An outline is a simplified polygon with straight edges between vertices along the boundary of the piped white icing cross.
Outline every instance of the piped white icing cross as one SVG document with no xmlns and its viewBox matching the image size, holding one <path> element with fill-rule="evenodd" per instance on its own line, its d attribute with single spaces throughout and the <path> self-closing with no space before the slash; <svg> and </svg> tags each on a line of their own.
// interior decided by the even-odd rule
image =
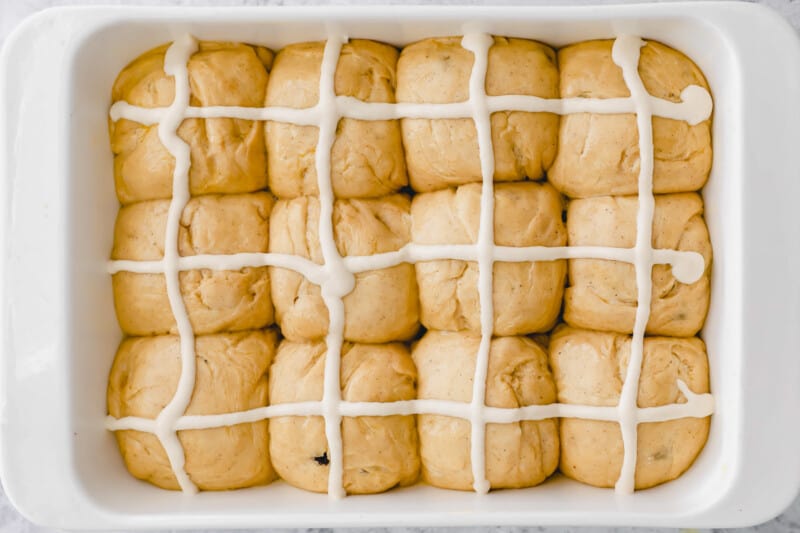
<svg viewBox="0 0 800 533">
<path fill-rule="evenodd" d="M 489 50 L 493 43 L 491 35 L 468 31 L 461 45 L 474 54 L 468 101 L 448 104 L 372 103 L 334 94 L 334 76 L 342 45 L 348 40 L 342 35 L 330 35 L 323 52 L 318 103 L 310 108 L 213 106 L 191 107 L 187 64 L 198 44 L 189 34 L 177 39 L 167 50 L 163 70 L 175 78 L 175 98 L 169 107 L 145 108 L 118 101 L 110 109 L 111 120 L 127 119 L 146 125 L 157 124 L 160 141 L 175 158 L 172 197 L 168 212 L 164 258 L 157 261 L 110 261 L 109 272 L 164 273 L 171 310 L 176 318 L 181 348 L 181 376 L 173 398 L 155 420 L 137 417 L 107 418 L 106 427 L 112 431 L 131 429 L 157 434 L 180 486 L 188 494 L 197 490 L 184 469 L 185 456 L 176 431 L 227 426 L 281 416 L 322 416 L 325 420 L 329 465 L 328 494 L 335 499 L 344 496 L 341 417 L 437 414 L 471 421 L 471 464 L 475 490 L 481 494 L 489 491 L 485 468 L 485 424 L 563 417 L 619 422 L 625 454 L 616 490 L 624 494 L 634 491 L 638 423 L 708 416 L 715 410 L 711 394 L 694 394 L 682 380 L 676 383 L 687 402 L 648 408 L 637 407 L 645 328 L 650 315 L 651 271 L 654 264 L 669 264 L 677 281 L 695 283 L 705 271 L 704 258 L 697 252 L 653 249 L 651 241 L 654 204 L 652 119 L 653 115 L 698 124 L 711 116 L 712 98 L 704 88 L 689 85 L 681 94 L 681 103 L 649 96 L 638 73 L 641 38 L 625 35 L 616 38 L 611 58 L 621 69 L 631 97 L 602 99 L 586 98 L 547 99 L 524 95 L 489 96 L 484 92 Z M 608 259 L 635 265 L 638 302 L 626 377 L 617 407 L 564 404 L 535 405 L 510 409 L 485 406 L 485 386 L 493 324 L 492 275 L 494 261 L 527 262 L 579 258 Z M 511 247 L 494 245 L 494 163 L 490 117 L 496 111 L 615 114 L 636 113 L 639 136 L 640 163 L 636 244 L 633 248 L 587 247 Z M 333 201 L 330 154 L 340 117 L 364 120 L 471 118 L 476 126 L 482 178 L 481 213 L 477 243 L 468 245 L 423 245 L 411 243 L 397 251 L 367 256 L 340 256 L 335 242 L 332 223 Z M 194 269 L 231 270 L 261 266 L 276 266 L 296 271 L 319 286 L 329 314 L 323 400 L 275 405 L 239 412 L 214 415 L 184 415 L 195 385 L 195 338 L 180 291 L 179 272 Z M 341 401 L 340 369 L 345 317 L 343 299 L 354 287 L 354 273 L 437 259 L 454 259 L 478 262 L 481 335 L 470 403 L 421 399 L 386 403 Z M 272 253 L 178 256 L 179 218 L 189 198 L 190 151 L 176 131 L 184 119 L 222 117 L 261 121 L 268 120 L 319 127 L 315 158 L 320 204 L 319 236 L 324 262 L 321 266 L 299 256 Z"/>
</svg>

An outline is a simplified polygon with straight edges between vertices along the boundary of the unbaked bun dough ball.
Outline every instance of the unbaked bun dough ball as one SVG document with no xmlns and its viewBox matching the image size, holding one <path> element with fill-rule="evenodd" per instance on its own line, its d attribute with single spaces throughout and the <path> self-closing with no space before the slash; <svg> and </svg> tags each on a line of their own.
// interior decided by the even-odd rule
<svg viewBox="0 0 800 533">
<path fill-rule="evenodd" d="M 581 113 L 563 116 L 561 120 L 557 157 L 547 176 L 553 185 L 569 196 L 579 198 L 604 195 L 632 195 L 638 192 L 639 157 L 638 134 L 635 114 L 613 114 L 605 115 Z M 689 192 L 699 190 L 707 180 L 712 162 L 711 119 L 692 126 L 684 121 L 653 117 L 654 162 L 653 185 L 655 193 Z M 620 68 L 612 61 L 613 40 L 583 42 L 562 48 L 558 53 L 561 98 L 610 98 L 630 96 Z M 646 89 L 652 96 L 674 102 L 681 102 L 681 92 L 692 84 L 709 90 L 702 72 L 690 59 L 678 51 L 650 40 L 641 50 L 639 73 Z"/>
<path fill-rule="evenodd" d="M 420 119 L 404 118 L 401 123 L 410 183 L 416 191 L 425 192 L 482 180 L 476 129 L 472 119 Z M 442 104 L 469 100 L 469 81 L 473 63 L 473 53 L 461 47 L 461 36 L 423 40 L 405 47 L 400 56 L 397 68 L 397 102 Z M 552 113 L 494 112 L 491 118 L 492 138 L 495 166 L 494 178 L 497 182 L 540 178 L 551 164 L 556 152 L 559 117 Z M 494 37 L 494 43 L 489 52 L 485 89 L 489 96 L 521 94 L 556 99 L 559 95 L 556 57 L 552 49 L 537 42 L 520 39 Z"/>
<path fill-rule="evenodd" d="M 410 339 L 419 328 L 417 290 L 413 265 L 401 264 L 393 267 L 356 273 L 354 290 L 343 298 L 345 314 L 344 337 L 355 342 L 379 343 Z M 335 203 L 333 213 L 334 236 L 341 256 L 361 256 L 396 251 L 409 242 L 410 234 L 409 199 L 402 194 L 375 199 L 358 199 L 340 200 Z M 322 298 L 320 287 L 294 271 L 271 267 L 272 293 L 278 323 L 284 336 L 292 340 L 315 340 L 324 338 L 328 329 L 328 311 Z M 317 197 L 300 197 L 290 200 L 279 200 L 273 210 L 270 229 L 270 251 L 300 256 L 321 264 L 323 260 L 318 237 L 319 203 Z"/>
<path fill-rule="evenodd" d="M 492 488 L 517 488 L 534 486 L 545 480 L 557 468 L 559 453 L 558 420 L 553 419 L 505 424 L 487 424 L 485 446 L 486 476 Z M 525 337 L 498 337 L 491 341 L 485 401 L 489 407 L 511 408 L 555 403 L 556 391 L 548 365 L 546 352 L 532 340 Z M 472 397 L 473 378 L 480 337 L 470 333 L 429 331 L 413 348 L 412 356 L 419 373 L 418 398 L 470 402 Z M 420 414 L 418 420 L 423 480 L 436 487 L 472 491 L 473 481 L 470 456 L 471 426 L 468 420 L 438 415 Z"/>
<path fill-rule="evenodd" d="M 186 411 L 186 415 L 206 415 L 230 413 L 266 406 L 268 395 L 268 370 L 276 348 L 276 332 L 269 330 L 197 336 L 195 343 L 197 375 L 192 399 Z M 269 457 L 267 420 L 209 429 L 180 431 L 178 436 L 185 453 L 185 469 L 191 481 L 203 490 L 227 490 L 269 483 L 275 478 Z M 107 395 L 108 413 L 117 418 L 131 416 L 155 419 L 172 398 L 177 388 L 181 372 L 180 341 L 176 335 L 125 339 L 120 345 L 110 374 Z M 126 466 L 132 475 L 165 489 L 179 490 L 179 486 L 163 448 L 155 435 L 132 430 L 116 431 L 116 437 Z"/>
<path fill-rule="evenodd" d="M 617 406 L 627 368 L 631 342 L 631 336 L 563 327 L 554 332 L 550 345 L 550 360 L 558 391 L 558 400 L 563 403 L 600 406 Z M 685 402 L 685 398 L 678 388 L 677 381 L 682 380 L 693 393 L 709 393 L 708 364 L 704 342 L 697 338 L 649 337 L 645 339 L 643 363 L 639 384 L 638 407 L 645 408 Z M 655 423 L 643 423 L 638 426 L 638 445 L 635 484 L 636 489 L 644 489 L 675 479 L 688 469 L 704 446 L 708 435 L 710 418 L 687 418 Z M 565 418 L 561 420 L 561 471 L 566 475 L 581 482 L 600 487 L 613 487 L 619 476 L 623 458 L 623 443 L 618 423 Z"/>
<path fill-rule="evenodd" d="M 187 312 L 195 333 L 200 334 L 261 328 L 274 323 L 267 267 L 247 267 L 237 271 L 193 270 L 179 272 L 180 286 Z M 266 192 L 237 195 L 211 195 L 196 197 L 190 200 L 182 213 L 179 231 L 179 252 L 182 257 L 204 254 L 230 254 L 242 252 L 268 252 L 269 216 L 274 200 Z M 178 332 L 167 294 L 164 275 L 122 271 L 113 275 L 112 282 L 117 318 L 124 333 L 131 335 L 153 335 Z M 117 215 L 112 259 L 147 261 L 162 260 L 169 200 L 156 200 L 129 205 L 121 208 Z"/>
<path fill-rule="evenodd" d="M 339 121 L 331 155 L 331 176 L 334 195 L 344 198 L 383 196 L 397 191 L 408 183 L 398 120 L 366 121 L 344 118 Z M 269 121 L 266 126 L 267 156 L 270 188 L 278 197 L 287 198 L 319 194 L 315 161 L 318 127 Z M 395 103 L 397 50 L 392 46 L 368 40 L 353 40 L 343 45 L 336 70 L 334 88 L 337 95 L 351 97 L 365 102 Z M 290 44 L 277 54 L 267 89 L 266 105 L 294 108 L 310 108 L 317 104 L 319 97 L 320 70 L 324 48 L 324 42 Z"/>
<path fill-rule="evenodd" d="M 405 486 L 415 482 L 420 469 L 414 416 L 344 417 L 341 426 L 343 445 L 343 485 L 348 494 L 363 494 L 383 492 L 397 486 Z M 399 343 L 381 345 L 347 344 L 343 346 L 340 372 L 342 399 L 351 402 L 389 402 L 414 399 L 415 395 L 416 371 L 406 347 Z M 316 492 L 327 492 L 329 459 L 324 419 L 318 416 L 303 417 L 277 417 L 270 421 L 271 453 L 274 466 L 279 475 L 293 486 Z M 322 400 L 326 348 L 324 342 L 300 343 L 284 340 L 280 346 L 270 374 L 270 404 L 306 401 Z"/>
<path fill-rule="evenodd" d="M 652 271 L 652 301 L 647 333 L 652 335 L 693 336 L 703 327 L 709 304 L 712 251 L 708 231 L 703 218 L 703 200 L 696 192 L 656 196 L 654 214 L 652 243 L 655 248 L 698 252 L 704 257 L 705 269 L 699 280 L 688 285 L 676 280 L 669 265 L 654 265 Z M 605 260 L 585 259 L 569 260 L 569 286 L 566 290 L 564 320 L 572 326 L 606 331 L 632 333 L 637 303 L 637 291 L 635 269 L 632 264 Z M 571 201 L 566 214 L 569 246 L 596 246 L 633 247 L 636 241 L 638 201 L 636 197 L 600 197 Z"/>
<path fill-rule="evenodd" d="M 566 261 L 553 261 L 512 263 L 496 262 L 493 271 L 494 333 L 498 335 L 513 335 L 547 331 L 553 326 L 560 311 L 566 272 Z M 562 219 L 563 204 L 560 194 L 547 183 L 526 182 L 501 184 L 495 186 L 495 244 L 503 246 L 562 246 L 566 244 L 566 232 Z M 415 267 L 419 289 L 421 323 L 430 329 L 480 332 L 480 306 L 478 288 L 478 263 L 455 260 L 436 260 L 417 263 Z M 457 188 L 416 195 L 412 203 L 412 240 L 419 244 L 467 244 L 476 242 L 479 228 L 481 184 L 468 184 Z"/>
<path fill-rule="evenodd" d="M 191 152 L 191 167 L 189 173 L 190 190 L 193 195 L 216 193 L 243 193 L 263 189 L 267 182 L 263 127 L 261 122 L 229 118 L 189 119 L 184 120 L 178 130 L 178 136 L 189 144 Z M 272 53 L 265 48 L 236 43 L 200 42 L 198 51 L 188 61 L 191 106 L 228 106 L 263 107 L 268 77 L 267 71 L 272 62 Z M 160 141 L 157 124 L 146 125 L 123 119 L 110 124 L 111 147 L 114 154 L 114 174 L 118 198 L 123 205 L 144 200 L 171 198 L 172 194 L 174 158 Z M 149 108 L 170 106 L 174 97 L 174 80 L 164 72 L 164 58 L 168 45 L 163 45 L 144 54 L 133 61 L 120 73 L 112 89 L 112 102 L 124 101 L 134 105 Z"/>
</svg>

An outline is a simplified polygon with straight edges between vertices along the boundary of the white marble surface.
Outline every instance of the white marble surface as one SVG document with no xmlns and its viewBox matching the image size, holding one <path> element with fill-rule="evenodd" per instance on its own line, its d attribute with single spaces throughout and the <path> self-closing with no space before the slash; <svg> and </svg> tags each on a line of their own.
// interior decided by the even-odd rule
<svg viewBox="0 0 800 533">
<path fill-rule="evenodd" d="M 316 0 L 115 0 L 0 0 L 0 45 L 14 27 L 28 15 L 51 6 L 91 4 L 130 4 L 153 5 L 162 4 L 185 5 L 265 5 L 346 4 L 350 3 L 369 4 L 404 3 L 400 0 L 331 0 L 327 2 Z M 0 485 L 0 533 L 46 533 L 54 530 L 39 527 L 29 522 L 17 512 L 7 499 Z M 490 531 L 494 533 L 552 532 L 557 531 L 581 533 L 608 533 L 618 531 L 628 531 L 634 533 L 657 533 L 671 530 L 652 528 L 539 528 L 496 527 L 492 528 L 469 528 L 464 531 Z M 757 527 L 742 529 L 747 532 L 800 532 L 800 497 L 782 515 L 771 521 Z M 796 29 L 800 30 L 800 0 L 755 0 L 772 7 L 788 18 Z M 384 528 L 372 530 L 389 533 L 424 533 L 454 531 L 443 528 Z M 417 0 L 413 3 L 432 4 L 491 4 L 491 0 Z M 504 5 L 537 5 L 552 4 L 558 0 L 503 0 Z M 580 4 L 603 3 L 636 3 L 631 0 L 573 0 L 565 3 Z M 348 533 L 362 530 L 340 528 L 336 529 L 313 529 L 299 530 L 304 533 L 333 532 Z M 263 529 L 275 533 L 293 531 L 284 529 Z"/>
</svg>

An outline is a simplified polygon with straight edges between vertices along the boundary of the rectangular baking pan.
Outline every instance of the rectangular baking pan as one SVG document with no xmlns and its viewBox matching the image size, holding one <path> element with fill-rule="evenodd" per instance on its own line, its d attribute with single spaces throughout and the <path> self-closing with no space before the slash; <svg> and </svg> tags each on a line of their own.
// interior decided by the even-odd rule
<svg viewBox="0 0 800 533">
<path fill-rule="evenodd" d="M 771 10 L 746 3 L 692 3 L 596 7 L 482 7 L 122 8 L 98 7 L 50 9 L 27 20 L 9 37 L 0 57 L 0 234 L 2 241 L 0 316 L 0 466 L 7 495 L 24 515 L 41 525 L 79 529 L 411 525 L 622 525 L 726 527 L 759 523 L 779 513 L 794 499 L 800 484 L 800 428 L 796 422 L 800 398 L 800 254 L 795 240 L 800 236 L 798 150 L 800 143 L 800 49 L 794 30 Z M 138 54 L 187 32 L 201 39 L 242 41 L 278 49 L 288 43 L 325 38 L 332 27 L 349 35 L 402 45 L 429 36 L 463 34 L 464 28 L 540 40 L 555 46 L 628 32 L 666 43 L 688 54 L 706 74 L 715 99 L 713 172 L 703 194 L 715 254 L 711 307 L 703 334 L 709 350 L 712 388 L 717 406 L 708 443 L 695 465 L 675 482 L 627 496 L 578 484 L 559 476 L 536 488 L 492 492 L 487 496 L 416 486 L 380 495 L 349 497 L 337 502 L 278 483 L 252 489 L 192 496 L 160 490 L 132 478 L 125 470 L 112 435 L 104 429 L 106 379 L 121 334 L 114 318 L 110 279 L 106 267 L 117 208 L 106 127 L 111 87 L 118 72 Z"/>
</svg>

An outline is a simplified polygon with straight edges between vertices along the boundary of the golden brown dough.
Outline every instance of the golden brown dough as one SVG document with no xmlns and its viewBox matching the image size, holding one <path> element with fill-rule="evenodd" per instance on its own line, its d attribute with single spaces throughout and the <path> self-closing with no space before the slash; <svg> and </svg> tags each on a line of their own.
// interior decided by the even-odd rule
<svg viewBox="0 0 800 533">
<path fill-rule="evenodd" d="M 179 278 L 185 305 L 195 333 L 200 334 L 261 328 L 274 323 L 267 267 L 249 267 L 236 271 L 192 270 L 181 272 Z M 269 236 L 269 215 L 274 201 L 266 192 L 240 195 L 211 195 L 192 198 L 183 211 L 179 233 L 179 253 L 183 256 L 202 254 L 228 254 L 242 252 L 267 252 Z M 167 295 L 164 274 L 143 274 L 123 271 L 113 275 L 112 280 L 117 318 L 124 333 L 131 335 L 147 335 L 177 333 L 177 328 Z M 112 259 L 157 260 L 163 258 L 168 199 L 133 204 L 120 209 L 116 223 Z"/>
<path fill-rule="evenodd" d="M 567 264 L 562 260 L 545 262 L 505 263 L 499 262 L 494 265 L 494 332 L 498 335 L 512 335 L 546 331 L 552 327 L 560 310 Z M 563 206 L 561 196 L 547 183 L 520 183 L 498 184 L 495 188 L 495 243 L 504 246 L 562 246 L 566 244 L 566 232 L 562 219 Z M 416 263 L 416 274 L 419 287 L 421 322 L 427 328 L 443 330 L 480 332 L 480 307 L 477 287 L 478 281 L 478 263 L 453 260 L 439 260 Z M 416 244 L 468 244 L 477 241 L 480 216 L 481 184 L 468 184 L 458 188 L 416 195 L 412 203 L 412 239 Z"/>
<path fill-rule="evenodd" d="M 340 120 L 331 154 L 331 176 L 334 195 L 342 198 L 383 196 L 395 192 L 408 183 L 400 136 L 400 127 L 397 121 L 364 121 L 344 118 Z M 266 126 L 267 156 L 270 188 L 278 197 L 287 198 L 318 194 L 315 154 L 318 135 L 317 126 L 305 126 L 269 121 Z M 395 103 L 397 50 L 391 46 L 369 40 L 353 40 L 343 45 L 336 70 L 334 88 L 337 95 L 353 97 L 366 102 Z M 320 73 L 324 42 L 290 44 L 277 54 L 268 87 L 266 105 L 299 108 L 311 108 L 318 102 Z"/>
<path fill-rule="evenodd" d="M 342 418 L 344 488 L 350 495 L 382 492 L 397 486 L 406 486 L 416 481 L 420 469 L 414 416 Z M 342 398 L 346 401 L 388 402 L 413 399 L 415 395 L 416 371 L 404 344 L 369 345 L 345 343 L 342 350 L 341 375 Z M 270 421 L 271 453 L 274 466 L 282 478 L 294 486 L 317 492 L 326 492 L 328 480 L 328 449 L 324 421 L 320 416 L 308 417 L 278 417 Z M 297 343 L 285 340 L 280 345 L 270 376 L 270 403 L 275 404 L 322 399 L 326 347 L 324 343 Z"/>
<path fill-rule="evenodd" d="M 705 262 L 705 272 L 697 282 L 688 285 L 676 281 L 669 265 L 654 265 L 652 272 L 652 301 L 647 333 L 652 335 L 693 336 L 703 327 L 709 303 L 712 252 L 707 228 L 703 219 L 703 201 L 696 192 L 656 196 L 652 243 L 655 248 L 694 251 L 703 255 Z M 564 320 L 571 326 L 624 333 L 632 332 L 636 312 L 637 294 L 634 265 L 604 260 L 575 259 L 569 261 L 569 286 L 566 290 Z M 587 245 L 630 247 L 635 244 L 638 202 L 636 197 L 600 197 L 571 201 L 568 207 L 567 224 L 570 246 Z"/>
<path fill-rule="evenodd" d="M 344 298 L 345 320 L 344 335 L 347 341 L 377 343 L 408 339 L 415 334 L 419 326 L 417 292 L 413 265 L 401 264 L 393 267 L 356 274 L 355 289 Z M 409 199 L 402 195 L 394 195 L 377 199 L 360 199 L 340 200 L 335 203 L 333 215 L 335 239 L 340 255 L 369 255 L 398 250 L 410 240 Z M 328 328 L 328 312 L 321 295 L 319 286 L 312 283 L 296 272 L 272 267 L 270 273 L 276 318 L 284 336 L 292 340 L 314 340 L 324 338 Z M 318 236 L 319 202 L 316 197 L 300 197 L 292 200 L 278 200 L 273 211 L 270 230 L 270 251 L 298 255 L 322 264 L 323 259 Z"/>
<path fill-rule="evenodd" d="M 189 144 L 191 150 L 190 189 L 193 194 L 252 192 L 264 188 L 267 182 L 263 127 L 261 122 L 226 118 L 186 119 L 178 129 L 178 136 Z M 263 105 L 272 53 L 267 49 L 238 43 L 200 42 L 198 51 L 189 60 L 188 67 L 191 96 L 190 104 L 194 106 L 230 106 L 259 107 Z M 145 200 L 171 198 L 172 192 L 174 158 L 160 142 L 157 124 L 145 125 L 123 119 L 110 124 L 111 147 L 114 154 L 114 171 L 117 194 L 122 205 Z M 119 74 L 112 91 L 112 102 L 123 101 L 146 108 L 170 106 L 174 96 L 174 81 L 163 69 L 167 44 L 143 54 L 132 62 Z"/>
<path fill-rule="evenodd" d="M 559 453 L 558 423 L 556 419 L 505 424 L 488 424 L 486 430 L 486 474 L 492 488 L 519 488 L 537 485 L 546 479 L 557 468 Z M 533 341 L 525 337 L 499 337 L 491 341 L 485 402 L 490 407 L 512 408 L 554 403 L 556 391 L 548 365 L 546 352 Z M 472 397 L 473 377 L 480 337 L 470 333 L 429 331 L 413 348 L 412 357 L 418 369 L 418 398 L 470 402 Z M 418 424 L 423 479 L 436 487 L 472 491 L 473 480 L 470 456 L 470 421 L 438 415 L 418 415 Z"/>
<path fill-rule="evenodd" d="M 639 158 L 638 133 L 635 115 L 600 115 L 583 113 L 563 116 L 561 120 L 558 154 L 547 176 L 553 185 L 567 195 L 580 198 L 594 196 L 636 194 L 638 190 Z M 654 163 L 653 185 L 655 193 L 667 193 L 696 191 L 703 186 L 709 174 L 712 157 L 710 119 L 694 126 L 682 121 L 653 117 Z M 630 96 L 621 71 L 612 61 L 613 40 L 583 42 L 562 48 L 558 53 L 561 97 L 613 98 Z M 641 50 L 639 73 L 648 92 L 653 96 L 679 103 L 681 92 L 691 84 L 709 89 L 702 73 L 692 61 L 680 52 L 656 42 L 650 40 Z"/>
<path fill-rule="evenodd" d="M 476 132 L 472 119 L 403 119 L 401 123 L 410 183 L 415 190 L 425 192 L 482 180 Z M 473 54 L 461 46 L 461 36 L 423 40 L 405 47 L 398 62 L 397 100 L 401 102 L 424 103 L 446 103 L 466 101 L 469 97 L 469 81 L 473 60 Z M 540 178 L 551 164 L 556 153 L 559 116 L 547 113 L 497 112 L 492 115 L 491 120 L 496 182 Z M 495 37 L 489 52 L 486 92 L 491 96 L 514 94 L 531 95 L 546 98 L 557 98 L 559 93 L 555 54 L 551 48 L 533 41 Z"/>
<path fill-rule="evenodd" d="M 627 367 L 631 341 L 630 336 L 562 327 L 551 336 L 550 360 L 558 391 L 558 400 L 563 403 L 614 407 L 618 402 Z M 639 385 L 638 407 L 654 407 L 687 401 L 676 385 L 680 379 L 695 393 L 709 393 L 708 364 L 704 342 L 697 338 L 649 337 L 645 340 L 643 364 Z M 700 419 L 688 418 L 639 425 L 635 488 L 647 488 L 675 479 L 690 467 L 703 447 L 708 435 L 710 417 Z M 569 477 L 594 486 L 613 487 L 619 476 L 623 458 L 623 445 L 618 423 L 567 418 L 561 420 L 561 471 Z"/>
<path fill-rule="evenodd" d="M 276 331 L 262 330 L 197 337 L 195 342 L 197 375 L 193 396 L 185 414 L 192 415 L 223 414 L 267 406 L 268 388 L 267 372 L 276 348 Z M 202 490 L 226 490 L 268 483 L 275 478 L 269 457 L 267 420 L 220 428 L 180 431 L 178 435 L 185 453 L 185 469 L 191 480 Z M 175 336 L 142 337 L 122 340 L 112 368 L 107 393 L 108 413 L 115 417 L 133 416 L 154 419 L 175 394 L 181 371 L 179 338 Z M 132 475 L 163 488 L 175 490 L 179 488 L 163 448 L 154 434 L 127 430 L 117 432 L 116 437 L 126 466 Z"/>
</svg>

